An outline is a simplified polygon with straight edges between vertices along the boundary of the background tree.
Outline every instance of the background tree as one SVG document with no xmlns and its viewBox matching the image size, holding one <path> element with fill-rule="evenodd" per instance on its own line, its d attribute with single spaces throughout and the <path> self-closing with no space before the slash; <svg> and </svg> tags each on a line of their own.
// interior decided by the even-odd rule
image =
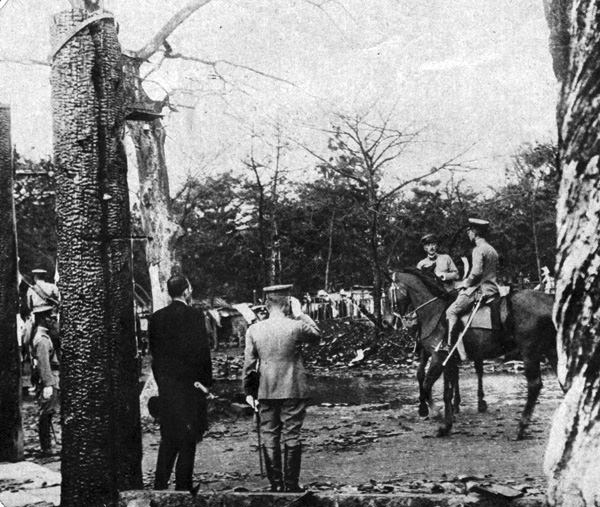
<svg viewBox="0 0 600 507">
<path fill-rule="evenodd" d="M 495 224 L 502 224 L 502 227 L 494 227 L 495 232 L 494 237 L 496 247 L 502 254 L 504 266 L 514 275 L 521 273 L 533 280 L 541 280 L 541 270 L 543 266 L 552 267 L 554 263 L 554 246 L 556 242 L 556 206 L 558 187 L 557 148 L 551 144 L 539 144 L 531 146 L 524 146 L 513 158 L 513 164 L 507 168 L 507 184 L 496 191 L 484 204 L 489 219 Z"/>
<path fill-rule="evenodd" d="M 558 109 L 559 152 L 561 179 L 557 211 L 558 244 L 557 267 L 558 276 L 555 306 L 555 315 L 558 328 L 559 379 L 567 393 L 554 417 L 546 454 L 545 468 L 548 476 L 548 500 L 551 505 L 589 506 L 600 504 L 600 468 L 597 458 L 600 448 L 600 425 L 598 414 L 600 407 L 600 280 L 598 276 L 600 261 L 599 237 L 600 225 L 600 177 L 598 136 L 600 112 L 600 82 L 597 77 L 600 66 L 600 3 L 587 0 L 555 0 L 547 3 L 548 18 L 551 29 L 551 48 L 557 77 L 562 83 Z"/>
<path fill-rule="evenodd" d="M 394 167 L 396 175 L 403 172 L 398 166 L 401 157 L 420 133 L 401 130 L 393 127 L 391 123 L 391 114 L 384 118 L 372 120 L 369 114 L 351 116 L 337 114 L 330 130 L 326 131 L 329 136 L 329 148 L 332 153 L 331 158 L 326 158 L 307 148 L 309 152 L 316 156 L 320 161 L 319 168 L 326 177 L 337 177 L 342 179 L 350 186 L 360 191 L 364 196 L 363 213 L 368 217 L 369 227 L 363 239 L 368 248 L 373 287 L 374 315 L 377 323 L 381 324 L 381 294 L 384 281 L 383 277 L 381 224 L 388 212 L 391 200 L 401 190 L 407 186 L 430 176 L 444 169 L 448 169 L 458 166 L 456 159 L 449 160 L 425 173 L 414 176 L 407 175 L 399 181 L 393 182 L 388 187 L 381 185 L 384 174 L 389 168 Z"/>
</svg>

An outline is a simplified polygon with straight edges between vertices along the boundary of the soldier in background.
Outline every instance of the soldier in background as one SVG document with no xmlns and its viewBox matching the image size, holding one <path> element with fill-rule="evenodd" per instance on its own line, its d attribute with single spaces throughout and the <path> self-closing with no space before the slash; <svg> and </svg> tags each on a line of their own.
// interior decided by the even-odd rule
<svg viewBox="0 0 600 507">
<path fill-rule="evenodd" d="M 52 453 L 52 419 L 59 407 L 59 352 L 58 347 L 52 339 L 51 336 L 56 334 L 56 320 L 53 306 L 47 305 L 45 306 L 36 306 L 34 310 L 34 319 L 35 323 L 34 334 L 31 346 L 33 362 L 33 369 L 32 382 L 35 386 L 39 409 L 38 431 L 42 455 L 48 455 Z"/>
<path fill-rule="evenodd" d="M 249 327 L 246 335 L 245 358 L 243 376 L 247 402 L 260 414 L 260 426 L 264 441 L 262 448 L 268 478 L 272 491 L 301 491 L 298 481 L 300 472 L 302 451 L 300 433 L 307 407 L 307 391 L 306 376 L 300 346 L 304 342 L 318 341 L 320 337 L 319 329 L 313 320 L 302 312 L 299 300 L 290 297 L 291 285 L 278 285 L 264 288 L 269 315 L 267 319 L 256 323 Z M 284 445 L 284 458 L 282 471 L 281 439 Z M 258 376 L 258 391 L 253 385 Z"/>
</svg>

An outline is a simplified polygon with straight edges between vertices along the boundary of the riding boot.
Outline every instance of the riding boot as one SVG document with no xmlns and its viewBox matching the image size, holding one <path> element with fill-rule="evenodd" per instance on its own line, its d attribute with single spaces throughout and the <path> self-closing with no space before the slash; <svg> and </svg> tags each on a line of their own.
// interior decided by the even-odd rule
<svg viewBox="0 0 600 507">
<path fill-rule="evenodd" d="M 283 491 L 283 486 L 282 473 L 281 452 L 279 447 L 275 448 L 267 447 L 263 445 L 262 450 L 267 476 L 271 487 L 271 491 L 274 492 Z"/>
<path fill-rule="evenodd" d="M 305 490 L 299 486 L 299 479 L 301 464 L 302 447 L 300 443 L 299 445 L 293 447 L 285 446 L 284 471 L 284 476 L 285 492 L 301 492 Z"/>
<path fill-rule="evenodd" d="M 38 434 L 39 436 L 41 452 L 46 455 L 50 454 L 52 450 L 51 431 L 51 424 L 52 414 L 42 414 L 39 418 Z"/>
</svg>

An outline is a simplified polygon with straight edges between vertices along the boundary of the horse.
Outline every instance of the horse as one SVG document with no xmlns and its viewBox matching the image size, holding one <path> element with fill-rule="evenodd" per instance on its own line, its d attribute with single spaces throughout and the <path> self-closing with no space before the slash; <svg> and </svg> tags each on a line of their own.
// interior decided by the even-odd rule
<svg viewBox="0 0 600 507">
<path fill-rule="evenodd" d="M 478 381 L 478 412 L 485 412 L 487 408 L 483 387 L 483 360 L 495 358 L 516 350 L 524 364 L 524 372 L 527 382 L 527 400 L 519 421 L 517 440 L 522 439 L 528 426 L 542 386 L 541 361 L 545 356 L 555 372 L 557 362 L 556 331 L 552 318 L 553 295 L 531 290 L 511 291 L 501 306 L 501 316 L 502 326 L 500 330 L 469 328 L 464 335 L 463 342 L 468 356 L 474 363 Z M 436 350 L 438 345 L 447 335 L 445 312 L 451 301 L 449 294 L 435 281 L 416 270 L 406 270 L 393 273 L 390 295 L 396 313 L 405 313 L 411 306 L 416 314 L 420 329 L 417 340 L 417 347 L 420 352 L 417 376 L 419 387 L 419 414 L 424 417 L 433 409 L 432 390 L 434 384 L 443 372 L 444 376 L 444 414 L 437 436 L 447 436 L 451 431 L 454 413 L 459 411 L 460 397 L 458 385 L 458 360 L 456 351 L 443 367 L 448 352 Z M 431 358 L 431 364 L 426 372 L 426 365 Z"/>
</svg>

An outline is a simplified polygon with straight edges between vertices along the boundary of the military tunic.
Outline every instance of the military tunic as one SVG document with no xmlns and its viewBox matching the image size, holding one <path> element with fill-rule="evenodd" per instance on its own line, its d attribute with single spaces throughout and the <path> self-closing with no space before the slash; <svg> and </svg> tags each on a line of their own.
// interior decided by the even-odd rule
<svg viewBox="0 0 600 507">
<path fill-rule="evenodd" d="M 320 331 L 311 318 L 303 314 L 296 319 L 274 315 L 249 327 L 246 334 L 244 373 L 244 385 L 248 395 L 247 380 L 258 365 L 259 381 L 258 398 L 260 402 L 261 427 L 266 447 L 278 448 L 280 437 L 290 448 L 299 445 L 299 436 L 306 409 L 307 387 L 305 370 L 301 354 L 300 345 L 305 342 L 318 341 L 320 337 Z"/>
<path fill-rule="evenodd" d="M 457 298 L 448 308 L 446 312 L 447 316 L 457 318 L 468 310 L 475 301 L 480 297 L 486 297 L 498 294 L 499 290 L 497 282 L 497 272 L 499 256 L 497 252 L 484 238 L 478 237 L 475 241 L 475 246 L 472 253 L 473 265 L 470 273 L 465 282 L 466 287 L 459 294 Z"/>
</svg>

